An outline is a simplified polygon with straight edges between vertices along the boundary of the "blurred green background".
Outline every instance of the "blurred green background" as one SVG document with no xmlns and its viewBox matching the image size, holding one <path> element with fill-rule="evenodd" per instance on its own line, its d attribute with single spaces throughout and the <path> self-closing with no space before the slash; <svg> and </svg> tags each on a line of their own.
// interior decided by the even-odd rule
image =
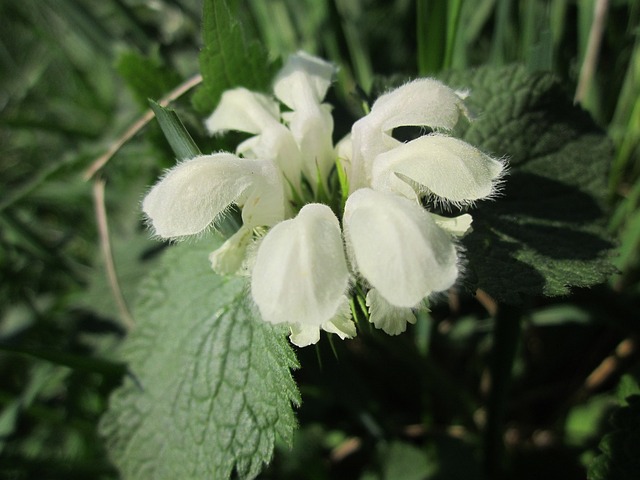
<svg viewBox="0 0 640 480">
<path fill-rule="evenodd" d="M 136 285 L 164 247 L 148 239 L 138 204 L 159 173 L 174 162 L 172 151 L 153 122 L 121 148 L 91 181 L 85 171 L 145 113 L 148 98 L 159 99 L 199 72 L 201 0 L 0 0 L 0 478 L 118 478 L 97 432 L 97 422 L 126 369 L 114 351 L 128 329 L 124 306 L 135 299 Z M 616 274 L 607 284 L 560 299 L 533 299 L 521 314 L 526 319 L 516 355 L 512 390 L 505 408 L 507 469 L 516 478 L 582 479 L 604 433 L 612 428 L 606 419 L 632 393 L 637 393 L 640 274 L 640 1 L 480 0 L 429 1 L 425 0 L 238 0 L 230 5 L 247 30 L 261 39 L 274 59 L 302 48 L 341 65 L 335 96 L 337 130 L 344 132 L 358 110 L 358 99 L 371 93 L 380 75 L 416 76 L 483 65 L 523 64 L 531 71 L 550 70 L 614 141 L 616 152 L 610 168 L 610 232 L 617 241 Z M 484 380 L 493 323 L 484 305 L 464 296 L 439 306 L 410 333 L 389 343 L 373 336 L 357 348 L 341 348 L 337 360 L 328 346 L 299 352 L 303 368 L 297 374 L 304 402 L 299 414 L 301 426 L 294 450 L 280 449 L 263 478 L 483 479 L 476 447 L 486 400 Z M 104 182 L 111 249 L 123 298 L 118 306 L 108 277 L 94 199 L 102 186 Z M 208 139 L 186 93 L 173 104 L 203 152 L 226 146 L 221 139 Z"/>
</svg>

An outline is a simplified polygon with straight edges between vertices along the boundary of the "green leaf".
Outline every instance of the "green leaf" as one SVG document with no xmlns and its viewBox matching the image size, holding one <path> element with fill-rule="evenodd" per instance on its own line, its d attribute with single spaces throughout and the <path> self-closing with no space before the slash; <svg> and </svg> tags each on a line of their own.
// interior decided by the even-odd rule
<svg viewBox="0 0 640 480">
<path fill-rule="evenodd" d="M 156 100 L 161 98 L 178 85 L 181 81 L 179 74 L 165 65 L 163 63 L 157 54 L 147 57 L 140 54 L 134 51 L 125 51 L 119 56 L 116 66 L 118 73 L 122 76 L 133 93 L 136 100 L 141 107 L 146 110 L 149 98 Z"/>
<path fill-rule="evenodd" d="M 253 478 L 271 458 L 276 438 L 290 443 L 296 423 L 291 404 L 299 404 L 299 394 L 289 372 L 298 365 L 282 331 L 255 318 L 255 310 L 247 301 L 246 280 L 238 277 L 219 277 L 211 271 L 207 256 L 220 242 L 209 238 L 194 244 L 181 244 L 168 250 L 156 270 L 151 273 L 142 287 L 134 313 L 136 327 L 123 346 L 122 358 L 129 363 L 131 374 L 111 398 L 110 407 L 100 423 L 111 456 L 124 478 L 229 478 L 234 469 L 241 478 Z"/>
<path fill-rule="evenodd" d="M 567 294 L 571 287 L 586 287 L 603 282 L 615 270 L 609 259 L 612 244 L 605 229 L 606 182 L 608 166 L 612 157 L 612 146 L 603 133 L 584 112 L 573 106 L 554 76 L 546 73 L 528 74 L 524 68 L 514 66 L 497 69 L 483 68 L 470 72 L 452 72 L 444 80 L 453 87 L 469 89 L 471 93 L 466 103 L 477 118 L 465 129 L 464 139 L 495 156 L 509 158 L 509 170 L 501 194 L 494 202 L 481 202 L 473 211 L 473 232 L 464 240 L 471 274 L 476 276 L 476 285 L 498 300 L 513 303 L 521 301 L 523 297 L 539 295 L 555 296 Z"/>
<path fill-rule="evenodd" d="M 602 438 L 599 447 L 602 453 L 593 460 L 588 469 L 588 480 L 629 480 L 636 479 L 640 470 L 640 395 L 634 395 L 627 398 L 628 405 L 620 408 L 613 413 L 611 421 L 613 430 Z"/>
<path fill-rule="evenodd" d="M 266 90 L 271 83 L 276 67 L 273 63 L 269 63 L 267 53 L 259 42 L 252 38 L 245 38 L 245 34 L 239 23 L 231 14 L 226 1 L 222 0 L 204 0 L 204 7 L 202 32 L 204 46 L 200 54 L 200 67 L 203 80 L 202 86 L 197 90 L 193 98 L 194 107 L 201 112 L 211 112 L 216 105 L 223 91 L 235 87 L 242 86 L 251 90 L 262 91 Z"/>
<path fill-rule="evenodd" d="M 200 150 L 186 129 L 174 110 L 164 107 L 155 102 L 149 101 L 150 105 L 154 113 L 167 140 L 171 146 L 178 159 L 182 160 L 195 157 L 201 154 Z"/>
</svg>

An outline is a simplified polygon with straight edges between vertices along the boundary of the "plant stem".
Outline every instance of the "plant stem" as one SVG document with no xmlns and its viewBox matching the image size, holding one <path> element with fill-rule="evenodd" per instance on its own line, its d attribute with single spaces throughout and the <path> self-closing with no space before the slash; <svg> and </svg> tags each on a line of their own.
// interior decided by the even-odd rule
<svg viewBox="0 0 640 480">
<path fill-rule="evenodd" d="M 442 68 L 445 56 L 446 46 L 447 24 L 447 7 L 446 2 L 439 0 L 417 0 L 416 8 L 417 28 L 417 41 L 418 71 L 419 75 L 423 76 L 439 72 Z"/>
<path fill-rule="evenodd" d="M 504 424 L 506 416 L 507 402 L 511 383 L 512 371 L 521 332 L 521 312 L 519 308 L 505 305 L 499 305 L 495 319 L 495 328 L 493 336 L 493 347 L 489 365 L 491 384 L 487 406 L 487 415 L 484 436 L 484 464 L 487 477 L 492 479 L 499 478 L 504 466 L 503 461 L 504 450 L 503 437 Z"/>
</svg>

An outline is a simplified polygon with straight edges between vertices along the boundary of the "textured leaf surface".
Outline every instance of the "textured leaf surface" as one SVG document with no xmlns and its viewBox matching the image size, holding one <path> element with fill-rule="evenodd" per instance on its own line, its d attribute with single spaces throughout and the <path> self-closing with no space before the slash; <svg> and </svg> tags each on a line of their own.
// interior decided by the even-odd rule
<svg viewBox="0 0 640 480">
<path fill-rule="evenodd" d="M 264 322 L 255 319 L 252 307 L 248 305 L 245 280 L 219 277 L 210 270 L 207 255 L 216 245 L 202 241 L 197 245 L 183 244 L 170 248 L 160 264 L 143 285 L 135 311 L 136 327 L 124 343 L 122 354 L 132 373 L 111 397 L 109 410 L 100 422 L 111 456 L 125 479 L 229 478 L 234 469 L 242 479 L 256 477 L 264 463 L 270 460 L 276 438 L 290 442 L 296 424 L 291 403 L 299 403 L 299 396 L 289 370 L 296 366 L 296 360 L 282 332 Z"/>
<path fill-rule="evenodd" d="M 181 80 L 180 76 L 176 72 L 165 66 L 157 56 L 145 57 L 134 51 L 126 51 L 118 58 L 116 67 L 119 73 L 125 80 L 128 86 L 131 90 L 136 100 L 142 108 L 146 109 L 148 105 L 148 99 L 158 100 L 165 95 L 179 84 Z"/>
<path fill-rule="evenodd" d="M 604 436 L 599 445 L 602 453 L 591 462 L 588 472 L 588 480 L 628 480 L 637 479 L 640 471 L 640 395 L 634 395 L 627 398 L 627 405 L 615 411 L 611 420 L 613 430 Z"/>
<path fill-rule="evenodd" d="M 523 68 L 508 67 L 501 69 L 482 68 L 472 72 L 450 74 L 445 80 L 450 86 L 470 90 L 471 94 L 466 101 L 476 118 L 463 133 L 466 140 L 497 157 L 508 157 L 510 167 L 501 196 L 494 202 L 482 202 L 473 213 L 473 232 L 464 240 L 470 267 L 478 286 L 500 301 L 517 302 L 524 296 L 541 295 L 553 296 L 567 294 L 571 287 L 583 287 L 603 282 L 614 270 L 608 258 L 612 247 L 605 230 L 605 206 L 607 169 L 612 156 L 611 143 L 583 111 L 571 105 L 566 93 L 550 73 L 530 74 Z"/>
<path fill-rule="evenodd" d="M 269 63 L 267 53 L 259 42 L 254 39 L 246 38 L 242 28 L 236 19 L 232 17 L 225 0 L 204 0 L 204 7 L 202 33 L 204 46 L 200 54 L 200 67 L 203 78 L 203 84 L 194 96 L 193 101 L 195 108 L 201 112 L 210 113 L 217 104 L 223 91 L 230 88 L 242 86 L 251 90 L 264 91 L 271 83 L 275 70 L 274 65 Z"/>
</svg>

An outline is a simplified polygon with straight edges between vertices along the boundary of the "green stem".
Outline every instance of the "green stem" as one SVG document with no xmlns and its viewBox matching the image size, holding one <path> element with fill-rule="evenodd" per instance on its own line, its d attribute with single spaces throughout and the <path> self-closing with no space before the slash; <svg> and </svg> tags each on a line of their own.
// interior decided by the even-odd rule
<svg viewBox="0 0 640 480">
<path fill-rule="evenodd" d="M 488 399 L 486 424 L 484 434 L 484 464 L 487 477 L 492 479 L 499 478 L 504 466 L 504 454 L 503 433 L 514 362 L 521 332 L 521 312 L 519 308 L 505 305 L 501 305 L 495 318 L 495 327 L 493 335 L 493 347 L 489 367 L 490 371 L 491 385 Z"/>
</svg>

